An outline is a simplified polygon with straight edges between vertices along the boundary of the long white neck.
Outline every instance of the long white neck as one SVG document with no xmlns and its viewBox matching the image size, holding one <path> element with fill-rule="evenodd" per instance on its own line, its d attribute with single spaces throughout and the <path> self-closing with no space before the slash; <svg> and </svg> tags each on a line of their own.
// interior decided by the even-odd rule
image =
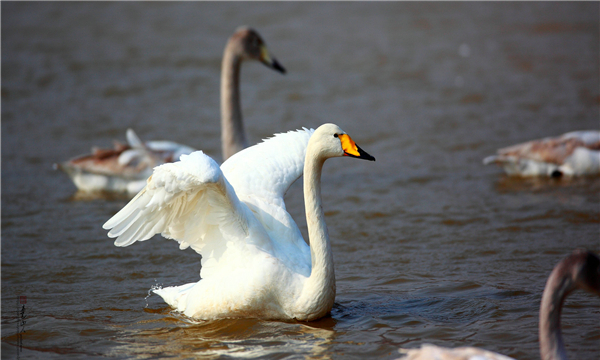
<svg viewBox="0 0 600 360">
<path fill-rule="evenodd" d="M 223 161 L 240 150 L 244 149 L 248 145 L 243 124 L 240 101 L 240 93 L 239 89 L 241 61 L 243 60 L 238 56 L 229 42 L 225 49 L 222 62 L 221 83 L 221 120 L 222 142 L 222 151 Z"/>
<path fill-rule="evenodd" d="M 562 275 L 556 268 L 547 281 L 543 294 L 540 309 L 540 314 L 539 335 L 541 360 L 567 360 L 566 352 L 562 338 L 561 331 L 560 319 L 563 302 L 568 294 L 575 289 L 573 282 L 570 277 Z"/>
<path fill-rule="evenodd" d="M 336 291 L 333 257 L 321 199 L 321 173 L 325 159 L 319 156 L 309 142 L 304 169 L 304 193 L 306 217 L 310 246 L 312 267 L 310 276 L 304 285 L 299 300 L 306 312 L 306 321 L 322 317 L 330 311 L 334 303 Z"/>
</svg>

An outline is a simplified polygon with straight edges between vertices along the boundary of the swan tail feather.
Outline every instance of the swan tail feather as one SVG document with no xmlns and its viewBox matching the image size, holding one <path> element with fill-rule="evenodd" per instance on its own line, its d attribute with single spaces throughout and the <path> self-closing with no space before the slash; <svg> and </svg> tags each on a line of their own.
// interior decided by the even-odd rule
<svg viewBox="0 0 600 360">
<path fill-rule="evenodd" d="M 190 291 L 197 283 L 190 283 L 184 285 L 178 286 L 174 286 L 157 289 L 152 289 L 152 293 L 153 292 L 161 297 L 167 304 L 176 309 L 180 311 L 184 311 L 187 300 L 188 295 Z"/>
</svg>

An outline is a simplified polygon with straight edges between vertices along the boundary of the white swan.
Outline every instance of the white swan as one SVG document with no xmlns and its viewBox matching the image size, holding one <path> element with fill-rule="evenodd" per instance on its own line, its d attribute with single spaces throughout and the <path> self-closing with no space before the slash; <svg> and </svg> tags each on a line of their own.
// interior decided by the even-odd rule
<svg viewBox="0 0 600 360">
<path fill-rule="evenodd" d="M 559 176 L 564 175 L 571 176 L 600 174 L 600 131 L 593 130 L 569 132 L 558 137 L 551 137 L 522 143 L 497 150 L 497 155 L 487 157 L 483 160 L 484 164 L 496 163 L 502 166 L 508 175 L 531 176 Z"/>
<path fill-rule="evenodd" d="M 542 360 L 567 360 L 561 333 L 560 318 L 562 307 L 565 299 L 573 290 L 582 289 L 600 296 L 600 260 L 597 255 L 585 250 L 575 250 L 573 253 L 557 264 L 548 278 L 542 297 L 539 318 L 539 332 L 540 352 Z M 448 348 L 439 347 L 434 345 L 423 345 L 418 349 L 401 349 L 400 352 L 404 354 L 401 360 L 514 360 L 509 357 L 482 349 L 472 347 Z"/>
<path fill-rule="evenodd" d="M 103 191 L 135 194 L 145 186 L 145 181 L 152 173 L 153 166 L 178 160 L 181 154 L 188 154 L 196 150 L 188 146 L 168 141 L 151 141 L 143 143 L 130 128 L 127 132 L 128 145 L 117 143 L 113 149 L 93 149 L 91 154 L 77 157 L 60 164 L 55 164 L 55 168 L 60 169 L 67 173 L 79 190 L 88 192 Z M 271 57 L 261 36 L 253 29 L 241 26 L 228 40 L 223 54 L 221 80 L 221 118 L 223 161 L 248 145 L 242 118 L 239 88 L 241 62 L 245 60 L 256 60 L 281 73 L 286 73 L 284 69 L 275 58 Z"/>
<path fill-rule="evenodd" d="M 144 189 L 122 209 L 102 226 L 110 230 L 108 237 L 116 237 L 115 246 L 127 246 L 137 241 L 147 240 L 157 233 L 179 242 L 181 250 L 190 247 L 202 255 L 201 281 L 194 283 L 155 290 L 168 304 L 189 317 L 204 319 L 231 317 L 252 317 L 272 319 L 311 321 L 325 316 L 332 308 L 336 293 L 333 258 L 321 201 L 321 172 L 325 159 L 346 156 L 370 160 L 376 160 L 360 149 L 346 133 L 336 125 L 324 124 L 316 130 L 303 130 L 281 134 L 235 154 L 219 168 L 212 159 L 199 151 L 183 157 L 177 162 L 158 166 Z M 310 247 L 304 241 L 298 228 L 285 208 L 283 197 L 290 185 L 304 173 L 304 191 L 306 215 Z"/>
</svg>

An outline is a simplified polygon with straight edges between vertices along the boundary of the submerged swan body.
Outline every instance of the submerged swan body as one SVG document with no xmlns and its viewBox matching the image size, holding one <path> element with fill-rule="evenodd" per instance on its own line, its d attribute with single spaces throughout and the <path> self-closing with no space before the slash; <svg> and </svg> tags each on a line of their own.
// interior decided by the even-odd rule
<svg viewBox="0 0 600 360">
<path fill-rule="evenodd" d="M 483 160 L 484 164 L 496 163 L 502 166 L 508 175 L 527 176 L 559 176 L 564 175 L 571 176 L 600 174 L 600 131 L 594 130 L 569 132 L 558 137 L 552 137 L 526 142 L 497 150 L 497 155 L 489 156 Z"/>
<path fill-rule="evenodd" d="M 565 298 L 576 289 L 581 289 L 600 296 L 600 259 L 592 252 L 581 250 L 577 250 L 557 264 L 548 278 L 542 297 L 539 318 L 539 332 L 540 352 L 542 360 L 566 360 L 567 358 L 561 334 L 560 315 Z M 408 360 L 513 360 L 509 357 L 475 347 L 445 348 L 427 344 L 418 349 L 403 349 L 399 350 L 405 355 L 400 359 Z"/>
<path fill-rule="evenodd" d="M 114 245 L 127 246 L 137 241 L 144 241 L 159 233 L 165 237 L 179 242 L 181 250 L 190 247 L 202 255 L 201 281 L 194 283 L 155 290 L 168 304 L 189 317 L 204 319 L 240 317 L 306 321 L 315 320 L 328 314 L 332 308 L 336 293 L 333 258 L 322 206 L 320 178 L 323 164 L 327 158 L 347 156 L 370 160 L 376 160 L 360 149 L 347 134 L 336 125 L 324 124 L 314 131 L 305 129 L 281 134 L 235 154 L 220 167 L 201 151 L 182 157 L 181 161 L 157 167 L 145 188 L 120 211 L 104 224 L 104 229 L 111 229 L 108 235 L 117 238 Z M 285 208 L 283 197 L 290 185 L 303 174 L 305 206 L 310 247 L 304 241 L 297 226 Z"/>
<path fill-rule="evenodd" d="M 128 144 L 116 144 L 114 149 L 93 149 L 91 154 L 78 157 L 54 166 L 66 172 L 80 191 L 102 191 L 135 194 L 145 186 L 145 181 L 151 173 L 154 166 L 179 160 L 181 154 L 189 154 L 196 150 L 190 147 L 169 141 L 150 141 L 143 144 L 131 130 L 127 131 Z M 242 119 L 239 86 L 241 63 L 246 60 L 258 61 L 279 72 L 285 73 L 285 69 L 280 65 L 276 59 L 271 57 L 261 36 L 253 29 L 241 26 L 228 40 L 223 56 L 221 78 L 221 117 L 223 161 L 248 145 Z"/>
</svg>

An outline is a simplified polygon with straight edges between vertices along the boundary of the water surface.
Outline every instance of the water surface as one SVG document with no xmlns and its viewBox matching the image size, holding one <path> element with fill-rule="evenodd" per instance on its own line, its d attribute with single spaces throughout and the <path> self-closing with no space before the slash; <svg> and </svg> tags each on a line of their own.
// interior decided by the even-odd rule
<svg viewBox="0 0 600 360">
<path fill-rule="evenodd" d="M 416 347 L 425 342 L 444 346 L 475 345 L 520 359 L 538 359 L 537 329 L 539 300 L 551 267 L 578 246 L 600 251 L 600 180 L 591 178 L 536 180 L 506 178 L 497 167 L 484 167 L 480 161 L 498 148 L 526 140 L 599 126 L 599 3 L 119 3 L 2 3 L 2 358 L 284 358 L 396 358 L 398 347 Z M 159 237 L 124 248 L 115 247 L 100 226 L 126 203 L 126 199 L 80 195 L 64 174 L 52 170 L 52 164 L 124 138 L 127 127 L 134 128 L 142 139 L 168 139 L 200 148 L 220 162 L 219 95 L 220 58 L 226 40 L 240 24 L 255 26 L 288 72 L 285 77 L 256 63 L 242 66 L 242 101 L 247 130 L 253 143 L 275 133 L 333 121 L 353 136 L 359 145 L 378 159 L 375 163 L 340 159 L 328 160 L 323 173 L 323 199 L 334 255 L 338 292 L 331 316 L 313 323 L 276 322 L 248 319 L 193 322 L 175 313 L 157 296 L 147 297 L 150 287 L 197 281 L 201 258 L 192 250 L 180 251 L 174 242 Z M 563 314 L 564 339 L 571 359 L 599 359 L 600 299 L 577 292 L 567 302 Z M 306 234 L 300 183 L 294 184 L 287 195 L 288 208 Z M 24 333 L 19 327 L 18 296 L 26 296 Z"/>
</svg>

